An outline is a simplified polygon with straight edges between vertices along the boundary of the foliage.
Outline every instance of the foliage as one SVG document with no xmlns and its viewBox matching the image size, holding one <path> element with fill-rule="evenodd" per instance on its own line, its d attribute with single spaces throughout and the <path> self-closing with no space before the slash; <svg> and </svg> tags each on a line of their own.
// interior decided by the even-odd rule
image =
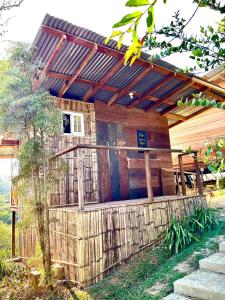
<svg viewBox="0 0 225 300">
<path fill-rule="evenodd" d="M 225 171 L 225 159 L 224 155 L 225 147 L 225 139 L 221 137 L 222 138 L 217 138 L 213 140 L 206 143 L 206 149 L 204 152 L 204 161 L 207 165 L 210 172 L 219 173 Z"/>
<path fill-rule="evenodd" d="M 224 190 L 225 188 L 225 177 L 220 179 L 219 178 L 218 185 L 219 190 Z"/>
<path fill-rule="evenodd" d="M 1 221 L 6 224 L 10 224 L 11 222 L 11 216 L 9 206 L 10 196 L 9 191 L 8 193 L 2 194 L 0 194 L 0 221 Z"/>
<path fill-rule="evenodd" d="M 210 107 L 225 110 L 225 103 L 219 102 L 218 102 L 215 100 L 209 100 L 209 98 L 203 95 L 200 93 L 198 94 L 192 94 L 191 97 L 192 98 L 188 97 L 186 99 L 182 99 L 177 102 L 177 105 L 180 107 L 185 106 L 189 106 L 206 107 Z"/>
<path fill-rule="evenodd" d="M 140 49 L 147 48 L 149 51 L 154 50 L 158 50 L 156 55 L 152 55 L 152 59 L 156 59 L 163 58 L 172 54 L 187 52 L 190 54 L 190 59 L 195 60 L 196 66 L 193 68 L 186 69 L 192 71 L 199 68 L 207 71 L 225 62 L 225 52 L 224 48 L 225 36 L 225 18 L 221 19 L 216 28 L 209 26 L 205 27 L 200 27 L 198 34 L 192 35 L 185 33 L 185 29 L 191 21 L 198 9 L 206 7 L 212 10 L 225 14 L 225 5 L 216 0 L 193 0 L 194 12 L 187 21 L 181 16 L 179 11 L 175 12 L 173 18 L 169 24 L 157 29 L 156 18 L 154 12 L 155 5 L 160 1 L 156 0 L 152 1 L 148 0 L 128 0 L 125 5 L 130 8 L 138 7 L 138 10 L 122 17 L 120 21 L 114 24 L 113 27 L 117 31 L 113 31 L 110 37 L 105 42 L 107 43 L 110 38 L 118 37 L 118 48 L 120 48 L 123 39 L 125 35 L 131 35 L 132 42 L 125 55 L 125 62 L 130 61 L 130 65 L 138 58 L 140 57 Z M 146 29 L 140 38 L 138 30 L 142 21 L 146 22 L 145 27 Z M 166 4 L 168 0 L 163 0 L 164 4 Z M 117 30 L 122 27 L 126 29 Z"/>
<path fill-rule="evenodd" d="M 177 254 L 185 247 L 190 244 L 194 241 L 198 241 L 197 235 L 204 233 L 206 231 L 211 231 L 214 227 L 218 225 L 216 210 L 212 208 L 206 208 L 196 207 L 193 215 L 187 217 L 183 220 L 178 220 L 174 217 L 170 226 L 167 230 L 162 244 L 166 245 L 167 249 L 173 253 Z"/>
<path fill-rule="evenodd" d="M 207 208 L 196 207 L 194 213 L 195 214 L 191 217 L 190 218 L 189 222 L 191 230 L 194 232 L 198 233 L 202 233 L 205 231 L 209 231 L 213 229 L 214 227 L 218 226 L 217 215 L 216 210 L 212 208 L 207 207 Z"/>
<path fill-rule="evenodd" d="M 217 235 L 224 234 L 224 223 L 220 223 L 219 227 L 199 237 L 199 241 L 192 244 L 182 250 L 179 254 L 175 255 L 170 254 L 161 247 L 156 247 L 155 249 L 146 251 L 138 257 L 135 257 L 130 263 L 116 271 L 88 289 L 93 299 L 116 300 L 124 299 L 139 300 L 159 300 L 173 292 L 173 282 L 186 274 L 177 268 L 181 264 L 190 264 L 191 268 L 198 269 L 199 266 L 195 258 L 196 253 L 200 253 L 203 257 L 211 253 L 218 251 L 218 244 L 211 238 Z M 157 294 L 151 294 L 147 293 L 147 289 L 158 286 L 159 289 Z"/>
<path fill-rule="evenodd" d="M 18 184 L 19 189 L 24 193 L 22 198 L 27 200 L 27 204 L 34 206 L 34 210 L 37 221 L 39 238 L 41 247 L 43 264 L 45 269 L 46 281 L 50 280 L 50 243 L 49 238 L 48 193 L 54 183 L 54 177 L 52 172 L 51 163 L 52 152 L 50 148 L 49 136 L 60 135 L 61 131 L 61 113 L 55 105 L 54 100 L 48 93 L 40 88 L 33 91 L 35 75 L 38 66 L 33 61 L 33 51 L 28 44 L 17 43 L 10 50 L 8 62 L 9 66 L 4 75 L 4 79 L 1 83 L 0 98 L 0 132 L 3 134 L 13 134 L 15 138 L 21 140 L 21 145 L 17 155 L 19 162 L 19 175 L 14 180 L 14 184 Z"/>
<path fill-rule="evenodd" d="M 197 240 L 193 233 L 194 232 L 190 226 L 188 218 L 184 220 L 186 221 L 179 221 L 174 217 L 170 226 L 167 230 L 163 242 L 172 253 L 179 253 L 182 248 L 190 244 L 195 240 Z"/>
</svg>

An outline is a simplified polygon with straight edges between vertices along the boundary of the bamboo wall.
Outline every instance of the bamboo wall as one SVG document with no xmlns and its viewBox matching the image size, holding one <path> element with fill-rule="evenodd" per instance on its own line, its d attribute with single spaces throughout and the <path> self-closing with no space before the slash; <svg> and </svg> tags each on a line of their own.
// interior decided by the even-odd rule
<svg viewBox="0 0 225 300">
<path fill-rule="evenodd" d="M 161 200 L 155 201 L 151 204 L 139 200 L 133 201 L 124 201 L 119 204 L 102 204 L 98 206 L 90 206 L 83 211 L 79 211 L 71 208 L 54 208 L 50 209 L 50 222 L 51 248 L 53 262 L 62 263 L 65 267 L 67 279 L 79 282 L 82 285 L 92 284 L 97 282 L 110 272 L 110 270 L 124 260 L 156 243 L 163 233 L 168 227 L 173 216 L 180 218 L 192 214 L 195 206 L 206 206 L 205 196 L 181 197 L 174 198 L 166 197 Z M 34 254 L 36 239 L 35 227 L 30 228 L 24 228 L 20 233 L 20 253 L 22 257 L 30 257 Z"/>
<path fill-rule="evenodd" d="M 84 136 L 77 136 L 63 135 L 56 137 L 51 137 L 49 140 L 50 148 L 54 154 L 55 153 L 78 144 L 87 144 L 96 145 L 96 135 L 95 112 L 93 104 L 77 101 L 61 99 L 57 98 L 56 101 L 57 106 L 63 111 L 79 112 L 83 114 L 84 118 Z M 54 187 L 50 195 L 50 206 L 58 206 L 73 205 L 78 203 L 77 173 L 77 155 L 76 150 L 67 154 L 62 157 L 68 164 L 69 169 L 68 173 L 58 176 L 58 183 L 54 185 Z M 84 203 L 91 203 L 99 201 L 97 158 L 96 150 L 91 149 L 83 150 L 84 158 L 85 188 Z M 52 165 L 54 170 L 57 175 L 58 169 L 57 161 Z"/>
</svg>

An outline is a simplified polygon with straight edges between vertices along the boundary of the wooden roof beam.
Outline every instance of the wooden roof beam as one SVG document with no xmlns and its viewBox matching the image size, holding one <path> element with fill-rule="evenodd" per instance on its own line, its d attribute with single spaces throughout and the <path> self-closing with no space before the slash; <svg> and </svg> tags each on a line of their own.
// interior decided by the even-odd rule
<svg viewBox="0 0 225 300">
<path fill-rule="evenodd" d="M 43 79 L 43 78 L 46 74 L 46 73 L 50 67 L 55 58 L 58 54 L 62 47 L 64 42 L 66 39 L 66 35 L 64 34 L 63 33 L 60 37 L 58 42 L 54 48 L 46 63 L 44 67 L 40 72 L 40 73 L 36 75 L 36 78 L 33 84 L 33 88 L 32 86 L 33 91 L 37 89 L 40 85 Z"/>
<path fill-rule="evenodd" d="M 130 104 L 127 107 L 131 108 L 136 106 L 143 102 L 148 97 L 154 92 L 158 90 L 167 82 L 174 77 L 175 77 L 175 74 L 170 72 L 166 77 L 159 82 L 159 84 L 150 88 L 139 98 L 135 100 Z"/>
<path fill-rule="evenodd" d="M 95 43 L 91 41 L 73 35 L 57 29 L 44 25 L 41 26 L 41 31 L 49 34 L 56 37 L 61 38 L 62 34 L 66 36 L 66 41 L 77 44 L 88 48 L 92 48 Z M 98 51 L 112 56 L 120 58 L 124 57 L 124 53 L 118 50 L 111 48 L 108 47 L 104 45 L 98 44 Z M 135 63 L 144 67 L 148 67 L 150 63 L 152 65 L 154 70 L 160 72 L 164 74 L 168 73 L 168 69 L 145 60 L 139 58 L 135 60 Z M 185 75 L 180 73 L 176 73 L 177 78 L 186 79 L 189 77 Z"/>
<path fill-rule="evenodd" d="M 208 90 L 204 93 L 207 95 L 211 97 L 216 99 L 216 100 L 220 102 L 224 102 L 225 100 L 225 98 L 222 97 L 216 94 L 209 90 Z"/>
<path fill-rule="evenodd" d="M 187 79 L 186 82 L 179 84 L 179 85 L 176 89 L 172 91 L 165 97 L 161 99 L 160 99 L 154 103 L 152 103 L 145 108 L 145 111 L 148 111 L 157 108 L 157 107 L 171 99 L 172 97 L 180 93 L 189 87 L 193 85 L 192 79 Z"/>
<path fill-rule="evenodd" d="M 111 98 L 107 103 L 109 106 L 113 104 L 114 103 L 116 103 L 121 96 L 125 95 L 127 90 L 133 90 L 132 89 L 133 87 L 149 73 L 153 68 L 153 66 L 151 65 L 142 72 L 135 78 L 125 87 L 126 89 L 126 90 L 122 90 L 118 93 L 117 94 L 112 96 Z"/>
<path fill-rule="evenodd" d="M 165 115 L 166 117 L 181 121 L 186 121 L 187 119 L 188 118 L 180 115 L 179 115 L 171 113 L 166 113 Z"/>
<path fill-rule="evenodd" d="M 194 77 L 192 78 L 193 82 L 200 84 L 214 90 L 224 94 L 225 96 L 225 89 L 214 84 L 210 82 L 197 78 Z"/>
<path fill-rule="evenodd" d="M 84 69 L 96 53 L 98 49 L 98 48 L 97 44 L 94 44 L 93 48 L 90 50 L 78 67 L 75 72 L 70 79 L 70 80 L 63 85 L 59 92 L 59 96 L 60 98 L 63 97 L 63 96 L 74 82 L 79 75 Z"/>
<path fill-rule="evenodd" d="M 110 72 L 107 73 L 100 81 L 96 86 L 91 88 L 86 94 L 83 99 L 83 101 L 87 102 L 102 86 L 106 84 L 111 77 L 124 65 L 124 56 L 122 56 L 116 64 L 111 68 Z"/>
<path fill-rule="evenodd" d="M 163 111 L 159 114 L 163 116 L 164 115 L 170 112 L 175 108 L 177 107 L 177 102 L 171 105 L 167 108 L 163 110 Z M 208 89 L 207 87 L 203 87 L 196 92 L 197 93 L 198 93 L 202 92 L 206 90 L 208 90 Z M 191 94 L 188 98 L 189 100 L 193 99 L 193 97 Z"/>
<path fill-rule="evenodd" d="M 46 76 L 51 77 L 49 78 L 54 78 L 62 80 L 68 81 L 70 80 L 72 76 L 71 75 L 67 75 L 50 71 L 47 71 Z M 99 87 L 99 83 L 98 82 L 82 78 L 77 78 L 76 77 L 75 82 L 81 83 L 88 84 L 94 87 Z M 116 93 L 120 93 L 121 91 L 121 89 L 111 86 L 107 85 L 103 85 L 102 84 L 101 89 L 109 91 Z M 138 97 L 142 96 L 142 94 L 137 92 L 134 92 L 134 96 Z M 129 94 L 131 91 L 132 90 L 123 89 L 123 90 L 125 94 Z M 148 98 L 152 100 L 155 101 L 156 101 L 160 98 L 150 97 Z"/>
</svg>

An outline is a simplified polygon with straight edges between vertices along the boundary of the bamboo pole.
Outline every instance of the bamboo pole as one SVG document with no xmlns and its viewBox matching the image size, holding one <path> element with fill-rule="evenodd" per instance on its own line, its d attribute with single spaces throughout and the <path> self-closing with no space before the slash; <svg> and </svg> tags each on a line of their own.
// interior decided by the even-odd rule
<svg viewBox="0 0 225 300">
<path fill-rule="evenodd" d="M 185 181 L 184 172 L 182 160 L 182 155 L 178 155 L 179 166 L 181 179 L 182 193 L 184 195 L 186 195 L 186 190 Z"/>
<path fill-rule="evenodd" d="M 152 202 L 153 200 L 152 182 L 151 170 L 150 161 L 150 153 L 149 151 L 145 151 L 144 153 L 145 163 L 146 179 L 147 189 L 147 193 L 149 202 Z"/>
<path fill-rule="evenodd" d="M 16 212 L 14 211 L 12 211 L 11 220 L 12 224 L 11 225 L 11 256 L 14 257 L 15 257 L 15 234 L 16 218 Z"/>
<path fill-rule="evenodd" d="M 80 210 L 83 210 L 84 208 L 84 160 L 83 153 L 82 149 L 78 148 L 77 151 L 77 169 L 78 187 L 78 206 Z"/>
</svg>

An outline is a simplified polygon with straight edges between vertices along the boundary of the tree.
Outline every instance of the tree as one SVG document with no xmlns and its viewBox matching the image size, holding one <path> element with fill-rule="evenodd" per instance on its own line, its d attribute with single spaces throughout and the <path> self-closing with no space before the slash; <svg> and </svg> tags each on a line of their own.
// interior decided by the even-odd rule
<svg viewBox="0 0 225 300">
<path fill-rule="evenodd" d="M 16 182 L 20 188 L 24 191 L 23 197 L 28 199 L 34 208 L 34 212 L 37 220 L 37 224 L 40 246 L 42 253 L 42 259 L 45 272 L 45 279 L 47 283 L 51 277 L 50 267 L 51 269 L 51 256 L 50 251 L 49 228 L 48 202 L 47 199 L 49 190 L 54 182 L 54 178 L 51 168 L 51 159 L 52 154 L 49 148 L 49 136 L 58 135 L 61 130 L 60 126 L 61 122 L 61 114 L 54 103 L 54 99 L 45 91 L 40 88 L 33 91 L 33 82 L 37 66 L 33 61 L 33 52 L 28 44 L 17 43 L 10 51 L 8 60 L 9 66 L 8 70 L 4 73 L 4 78 L 1 83 L 0 98 L 0 133 L 5 134 L 13 134 L 15 138 L 19 139 L 21 143 L 17 157 L 19 161 L 19 175 Z"/>
<path fill-rule="evenodd" d="M 141 54 L 141 50 L 149 50 L 150 54 L 152 50 L 158 50 L 156 54 L 152 56 L 152 60 L 166 57 L 174 53 L 179 53 L 188 52 L 190 55 L 190 59 L 195 60 L 196 64 L 194 68 L 187 68 L 187 71 L 194 71 L 200 68 L 206 71 L 220 65 L 225 63 L 225 51 L 224 47 L 225 39 L 225 17 L 222 17 L 216 28 L 212 26 L 205 27 L 200 27 L 196 34 L 196 35 L 185 33 L 185 29 L 189 24 L 198 10 L 204 7 L 207 7 L 212 10 L 217 11 L 223 16 L 225 13 L 225 4 L 221 4 L 221 2 L 217 0 L 193 0 L 194 12 L 187 21 L 181 17 L 179 11 L 175 12 L 170 23 L 162 28 L 157 28 L 157 18 L 155 17 L 154 10 L 155 6 L 159 0 L 149 1 L 151 0 L 128 0 L 125 5 L 130 8 L 138 7 L 137 11 L 127 14 L 118 22 L 113 25 L 114 30 L 111 35 L 106 41 L 106 44 L 110 38 L 118 37 L 118 48 L 120 48 L 125 35 L 131 35 L 132 42 L 125 55 L 125 64 L 129 61 L 131 65 Z M 140 23 L 144 20 L 146 23 L 146 32 L 139 32 Z M 167 0 L 163 0 L 166 9 Z"/>
<path fill-rule="evenodd" d="M 0 27 L 2 27 L 2 28 L 7 24 L 8 20 L 9 19 L 4 20 L 3 15 L 5 12 L 10 10 L 14 8 L 16 8 L 20 6 L 24 0 L 0 0 L 0 20 L 3 20 L 0 23 Z M 1 32 L 0 35 L 1 35 L 5 32 Z"/>
</svg>

